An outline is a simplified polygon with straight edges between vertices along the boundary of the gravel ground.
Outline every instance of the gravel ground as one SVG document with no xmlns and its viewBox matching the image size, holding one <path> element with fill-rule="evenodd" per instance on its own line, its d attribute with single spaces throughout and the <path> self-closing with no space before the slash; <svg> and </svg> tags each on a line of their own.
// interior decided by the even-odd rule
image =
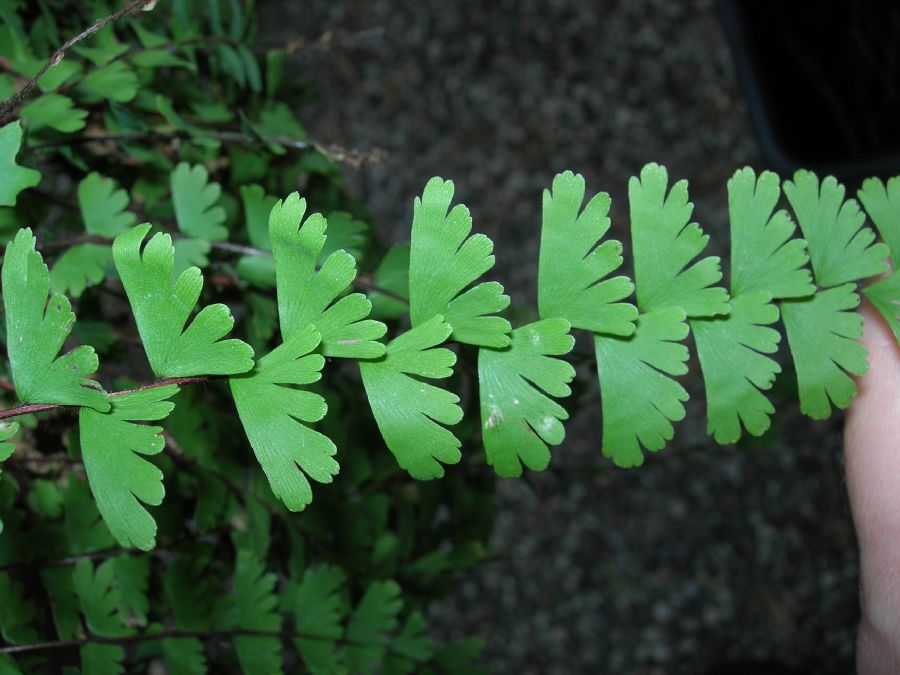
<svg viewBox="0 0 900 675">
<path fill-rule="evenodd" d="M 354 31 L 381 26 L 385 33 L 346 49 L 301 53 L 292 63 L 298 75 L 315 86 L 320 99 L 303 114 L 309 130 L 321 141 L 359 148 L 378 146 L 388 153 L 382 163 L 346 173 L 350 189 L 368 206 L 386 241 L 407 239 L 413 198 L 432 174 L 453 179 L 479 230 L 495 239 L 498 278 L 506 282 L 515 303 L 534 303 L 541 191 L 557 171 L 568 168 L 585 174 L 590 190 L 611 192 L 615 233 L 625 237 L 627 180 L 648 160 L 665 164 L 674 178 L 689 178 L 696 219 L 713 235 L 712 251 L 722 254 L 727 243 L 725 180 L 741 165 L 763 167 L 711 1 L 652 0 L 586 2 L 578 0 L 416 1 L 350 0 L 310 3 L 260 2 L 264 40 L 314 39 L 326 29 Z M 481 634 L 489 639 L 485 662 L 493 673 L 634 673 L 777 672 L 771 663 L 822 674 L 851 672 L 857 605 L 857 552 L 842 478 L 840 419 L 823 424 L 800 418 L 796 404 L 782 400 L 771 440 L 744 448 L 717 448 L 706 439 L 701 383 L 694 368 L 686 386 L 697 395 L 673 443 L 638 470 L 622 471 L 605 466 L 599 453 L 600 403 L 596 387 L 587 387 L 552 470 L 527 481 L 501 481 L 494 544 L 498 558 L 461 582 L 455 595 L 433 613 L 437 631 L 448 635 Z M 738 670 L 738 661 L 770 662 L 761 670 Z"/>
</svg>

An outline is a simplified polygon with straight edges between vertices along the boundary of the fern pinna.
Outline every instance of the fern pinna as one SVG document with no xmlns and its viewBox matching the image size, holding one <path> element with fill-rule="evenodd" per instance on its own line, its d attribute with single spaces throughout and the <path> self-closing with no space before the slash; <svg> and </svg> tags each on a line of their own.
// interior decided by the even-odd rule
<svg viewBox="0 0 900 675">
<path fill-rule="evenodd" d="M 437 478 L 461 458 L 461 443 L 450 428 L 464 417 L 456 395 L 436 381 L 451 377 L 456 358 L 448 343 L 477 346 L 482 437 L 488 462 L 503 477 L 548 467 L 551 447 L 563 442 L 566 411 L 556 399 L 567 397 L 576 371 L 563 358 L 574 348 L 573 329 L 593 333 L 603 406 L 602 453 L 620 467 L 640 466 L 644 450 L 659 451 L 672 437 L 688 396 L 676 377 L 687 373 L 689 331 L 693 333 L 707 391 L 708 430 L 720 444 L 737 442 L 744 429 L 756 436 L 767 430 L 774 409 L 765 394 L 781 367 L 773 358 L 781 338 L 773 326 L 781 315 L 796 368 L 802 411 L 818 420 L 849 404 L 856 390 L 852 376 L 866 372 L 856 283 L 887 271 L 891 250 L 864 222 L 864 214 L 837 181 L 800 170 L 783 188 L 805 238 L 796 238 L 792 216 L 778 208 L 782 187 L 774 173 L 739 169 L 728 183 L 732 247 L 730 289 L 723 288 L 720 259 L 702 255 L 709 239 L 692 219 L 685 180 L 671 185 L 664 167 L 649 163 L 628 185 L 635 281 L 616 272 L 623 263 L 623 244 L 608 239 L 610 198 L 602 192 L 586 200 L 585 179 L 570 172 L 559 174 L 544 194 L 536 321 L 514 328 L 500 314 L 510 303 L 499 282 L 480 280 L 493 267 L 492 241 L 475 233 L 466 207 L 453 204 L 454 183 L 434 177 L 415 201 L 409 258 L 386 256 L 376 276 L 401 278 L 395 294 L 408 298 L 410 328 L 383 342 L 386 324 L 369 318 L 373 303 L 363 293 L 350 292 L 357 274 L 355 257 L 344 250 L 326 249 L 329 223 L 296 193 L 278 201 L 254 187 L 243 191 L 249 234 L 269 250 L 282 343 L 264 354 L 227 335 L 235 322 L 227 305 L 209 305 L 194 315 L 204 282 L 200 268 L 180 258 L 173 236 L 133 222 L 126 193 L 110 179 L 90 173 L 77 188 L 84 224 L 94 242 L 69 248 L 48 271 L 29 228 L 20 230 L 8 245 L 3 264 L 3 295 L 11 376 L 22 406 L 2 412 L 4 420 L 42 407 L 75 406 L 81 410 L 81 448 L 89 481 L 104 520 L 122 545 L 153 548 L 155 525 L 141 503 L 159 504 L 164 495 L 160 472 L 144 458 L 162 449 L 161 429 L 141 423 L 164 420 L 174 407 L 169 400 L 191 378 L 226 376 L 247 438 L 275 494 L 290 510 L 302 510 L 313 498 L 312 482 L 331 482 L 339 472 L 339 447 L 314 426 L 328 414 L 324 397 L 312 389 L 328 358 L 356 360 L 377 425 L 400 466 L 417 479 Z M 101 263 L 111 258 L 130 305 L 149 364 L 159 381 L 125 391 L 105 392 L 93 378 L 99 360 L 90 345 L 59 354 L 76 321 L 68 299 L 54 287 L 77 295 L 96 280 L 71 252 L 87 244 L 98 248 Z M 178 227 L 196 242 L 224 238 L 218 188 L 203 168 L 182 163 L 172 171 L 172 196 Z M 885 241 L 900 246 L 900 177 L 885 184 L 875 178 L 866 182 L 858 195 Z M 22 133 L 15 122 L 2 129 L 5 171 L 0 188 L 8 205 L 37 181 L 14 161 Z M 897 333 L 899 323 L 895 273 L 863 290 Z"/>
<path fill-rule="evenodd" d="M 588 197 L 584 178 L 567 171 L 544 193 L 536 311 L 532 322 L 514 327 L 501 314 L 511 303 L 499 282 L 481 280 L 494 264 L 491 240 L 473 230 L 469 210 L 453 203 L 454 183 L 433 177 L 415 202 L 410 245 L 391 248 L 365 286 L 357 285 L 358 224 L 348 215 L 311 213 L 297 192 L 279 200 L 254 184 L 240 189 L 247 240 L 235 268 L 258 305 L 245 320 L 251 337 L 257 312 L 280 326 L 280 341 L 262 328 L 255 347 L 229 336 L 236 319 L 224 303 L 198 308 L 210 247 L 228 237 L 220 189 L 201 165 L 178 164 L 171 172 L 170 196 L 177 232 L 153 231 L 128 211 L 130 195 L 112 179 L 90 172 L 75 191 L 86 237 L 58 254 L 48 270 L 31 229 L 19 229 L 8 243 L 1 272 L 9 374 L 21 405 L 0 412 L 2 420 L 65 407 L 79 411 L 78 447 L 96 507 L 112 536 L 123 548 L 154 548 L 158 524 L 145 507 L 161 505 L 166 493 L 161 469 L 150 459 L 168 443 L 160 424 L 190 425 L 178 407 L 192 400 L 179 390 L 216 377 L 225 377 L 248 442 L 276 498 L 294 512 L 312 502 L 315 483 L 331 483 L 340 472 L 341 444 L 329 429 L 327 392 L 316 387 L 324 369 L 356 362 L 373 417 L 395 461 L 415 479 L 439 478 L 468 451 L 451 428 L 464 419 L 460 398 L 446 386 L 458 359 L 453 344 L 477 348 L 477 382 L 483 450 L 499 477 L 546 469 L 564 436 L 565 407 L 576 369 L 564 358 L 574 349 L 573 330 L 592 334 L 602 401 L 601 453 L 620 467 L 634 467 L 671 440 L 689 395 L 677 379 L 688 371 L 687 335 L 692 332 L 707 392 L 708 432 L 721 444 L 767 431 L 774 409 L 766 394 L 781 367 L 774 357 L 782 336 L 774 326 L 781 316 L 796 371 L 802 412 L 819 420 L 848 405 L 857 390 L 853 379 L 867 370 L 857 284 L 897 266 L 900 247 L 900 178 L 866 181 L 857 195 L 886 243 L 878 243 L 859 206 L 836 180 L 801 171 L 782 185 L 774 173 L 740 169 L 728 183 L 731 234 L 730 287 L 723 287 L 720 259 L 703 255 L 709 239 L 694 221 L 685 180 L 671 184 L 665 168 L 650 163 L 628 184 L 634 281 L 619 272 L 626 247 L 608 238 L 610 199 L 604 192 Z M 246 672 L 278 672 L 282 614 L 299 605 L 317 610 L 295 616 L 296 647 L 310 670 L 327 673 L 334 662 L 353 672 L 384 654 L 386 630 L 411 662 L 430 651 L 416 611 L 399 624 L 399 591 L 392 582 L 374 582 L 354 609 L 338 598 L 343 572 L 327 565 L 308 569 L 279 594 L 284 612 L 276 611 L 275 581 L 248 547 L 239 548 L 234 575 L 234 606 L 221 626 L 207 612 L 203 557 L 176 558 L 163 579 L 179 631 L 161 640 L 162 653 L 173 662 L 203 664 L 202 636 L 209 630 L 234 635 L 234 649 Z M 125 556 L 98 563 L 80 559 L 72 576 L 44 572 L 61 638 L 67 639 L 66 604 L 77 598 L 94 641 L 81 646 L 83 666 L 93 673 L 122 661 L 120 640 L 134 631 L 113 616 L 134 591 L 129 613 L 141 615 L 148 560 Z M 104 390 L 97 381 L 98 355 L 90 345 L 59 354 L 77 326 L 69 298 L 116 275 L 127 298 L 147 361 L 157 381 Z M 16 121 L 0 129 L 0 205 L 14 206 L 19 193 L 37 185 L 41 175 L 15 163 L 23 132 Z M 862 289 L 900 338 L 900 283 L 895 272 Z M 0 604 L 25 627 L 33 609 L 0 572 Z M 1 431 L 0 462 L 13 455 L 18 424 L 7 422 Z M 72 477 L 66 499 L 87 501 L 84 485 Z M 80 537 L 107 537 L 86 521 Z M 780 205 L 782 190 L 803 234 Z M 213 451 L 199 461 L 215 471 Z M 391 336 L 382 318 L 398 326 Z"/>
</svg>

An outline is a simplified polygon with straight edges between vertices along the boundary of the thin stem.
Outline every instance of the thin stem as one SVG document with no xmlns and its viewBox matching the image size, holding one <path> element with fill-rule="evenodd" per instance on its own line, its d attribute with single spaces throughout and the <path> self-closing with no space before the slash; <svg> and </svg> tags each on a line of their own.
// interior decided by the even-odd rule
<svg viewBox="0 0 900 675">
<path fill-rule="evenodd" d="M 293 54 L 300 51 L 306 51 L 321 50 L 326 51 L 338 47 L 351 47 L 358 43 L 370 38 L 383 36 L 385 32 L 384 26 L 376 26 L 349 33 L 326 30 L 316 39 L 310 42 L 300 39 L 290 41 L 285 47 L 286 54 Z"/>
<path fill-rule="evenodd" d="M 212 248 L 248 256 L 265 257 L 271 257 L 272 253 L 271 252 L 245 245 L 226 242 L 211 241 L 209 243 Z"/>
<path fill-rule="evenodd" d="M 375 148 L 369 152 L 344 148 L 340 146 L 324 144 L 314 140 L 303 140 L 287 137 L 254 136 L 233 131 L 206 131 L 196 134 L 183 130 L 174 130 L 167 132 L 154 131 L 139 133 L 103 134 L 88 134 L 41 143 L 27 146 L 26 150 L 40 150 L 63 146 L 68 146 L 93 142 L 122 142 L 127 143 L 156 142 L 196 137 L 216 140 L 228 144 L 237 144 L 255 146 L 268 143 L 280 145 L 291 149 L 304 151 L 316 150 L 330 159 L 357 168 L 365 164 L 372 164 L 381 161 L 385 154 L 381 148 Z"/>
<path fill-rule="evenodd" d="M 0 420 L 8 419 L 13 417 L 44 412 L 66 408 L 71 406 L 60 404 L 24 404 L 0 411 Z M 162 379 L 156 382 L 132 389 L 110 392 L 108 396 L 118 396 L 139 391 L 173 385 L 180 385 L 206 381 L 209 377 L 194 376 L 196 377 L 182 377 Z"/>
<path fill-rule="evenodd" d="M 14 95 L 4 102 L 0 110 L 0 125 L 4 124 L 12 115 L 21 103 L 32 91 L 41 77 L 51 68 L 59 64 L 65 56 L 68 49 L 97 32 L 107 25 L 120 19 L 150 4 L 153 0 L 135 0 L 120 10 L 98 20 L 80 33 L 66 41 L 62 46 L 55 50 L 48 60 L 34 76 Z"/>
<path fill-rule="evenodd" d="M 0 420 L 6 419 L 19 416 L 39 413 L 59 409 L 66 406 L 54 404 L 23 404 L 9 409 L 0 411 Z"/>
<path fill-rule="evenodd" d="M 260 636 L 277 637 L 283 639 L 292 639 L 299 638 L 332 642 L 340 644 L 363 644 L 344 640 L 334 640 L 318 635 L 297 631 L 260 631 L 245 629 L 232 629 L 219 631 L 195 631 L 171 630 L 118 637 L 110 637 L 92 636 L 80 639 L 50 641 L 4 647 L 0 647 L 0 654 L 12 654 L 55 649 L 78 648 L 91 644 L 129 644 L 137 642 L 162 640 L 168 638 L 195 638 L 203 640 L 218 639 L 226 639 L 241 636 Z"/>
</svg>

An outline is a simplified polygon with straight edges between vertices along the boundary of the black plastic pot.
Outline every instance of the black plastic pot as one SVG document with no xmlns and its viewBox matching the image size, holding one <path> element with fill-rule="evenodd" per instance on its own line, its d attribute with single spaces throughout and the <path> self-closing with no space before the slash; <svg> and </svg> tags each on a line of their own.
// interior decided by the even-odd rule
<svg viewBox="0 0 900 675">
<path fill-rule="evenodd" d="M 900 173 L 900 3 L 879 0 L 717 0 L 718 9 L 735 60 L 738 76 L 747 96 L 750 113 L 763 153 L 776 171 L 786 176 L 801 167 L 836 176 L 852 184 L 869 175 L 889 176 Z"/>
</svg>

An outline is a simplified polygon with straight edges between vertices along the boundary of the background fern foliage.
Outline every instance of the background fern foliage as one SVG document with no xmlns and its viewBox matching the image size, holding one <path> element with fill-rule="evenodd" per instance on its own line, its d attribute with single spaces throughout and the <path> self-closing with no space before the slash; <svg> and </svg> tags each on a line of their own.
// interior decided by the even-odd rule
<svg viewBox="0 0 900 675">
<path fill-rule="evenodd" d="M 722 444 L 767 431 L 774 409 L 766 394 L 781 368 L 779 318 L 796 368 L 802 411 L 819 420 L 848 405 L 856 391 L 853 376 L 866 372 L 858 284 L 887 272 L 900 254 L 900 179 L 866 181 L 858 197 L 876 227 L 837 181 L 801 171 L 783 184 L 775 174 L 740 168 L 727 185 L 731 223 L 730 274 L 707 250 L 708 237 L 692 218 L 687 182 L 650 163 L 629 183 L 631 242 L 610 240 L 610 195 L 589 192 L 582 176 L 562 172 L 544 193 L 536 309 L 517 308 L 518 326 L 504 316 L 511 300 L 489 275 L 494 263 L 491 240 L 477 232 L 451 181 L 433 177 L 414 200 L 410 243 L 384 250 L 365 225 L 365 213 L 340 190 L 339 162 L 366 159 L 310 139 L 293 111 L 304 90 L 284 73 L 284 50 L 255 50 L 253 16 L 241 2 L 134 2 L 112 15 L 106 4 L 0 0 L 0 99 L 0 235 L 6 243 L 2 272 L 5 353 L 0 438 L 0 673 L 65 672 L 115 673 L 161 665 L 173 673 L 340 673 L 477 672 L 478 639 L 446 644 L 429 636 L 425 610 L 459 572 L 486 556 L 494 477 L 546 469 L 565 434 L 576 330 L 591 337 L 600 387 L 604 421 L 597 451 L 619 467 L 634 467 L 672 438 L 689 396 L 678 378 L 687 372 L 692 333 L 706 385 L 709 433 Z M 896 272 L 861 289 L 900 335 Z M 634 280 L 620 272 L 627 255 L 633 260 Z"/>
</svg>

